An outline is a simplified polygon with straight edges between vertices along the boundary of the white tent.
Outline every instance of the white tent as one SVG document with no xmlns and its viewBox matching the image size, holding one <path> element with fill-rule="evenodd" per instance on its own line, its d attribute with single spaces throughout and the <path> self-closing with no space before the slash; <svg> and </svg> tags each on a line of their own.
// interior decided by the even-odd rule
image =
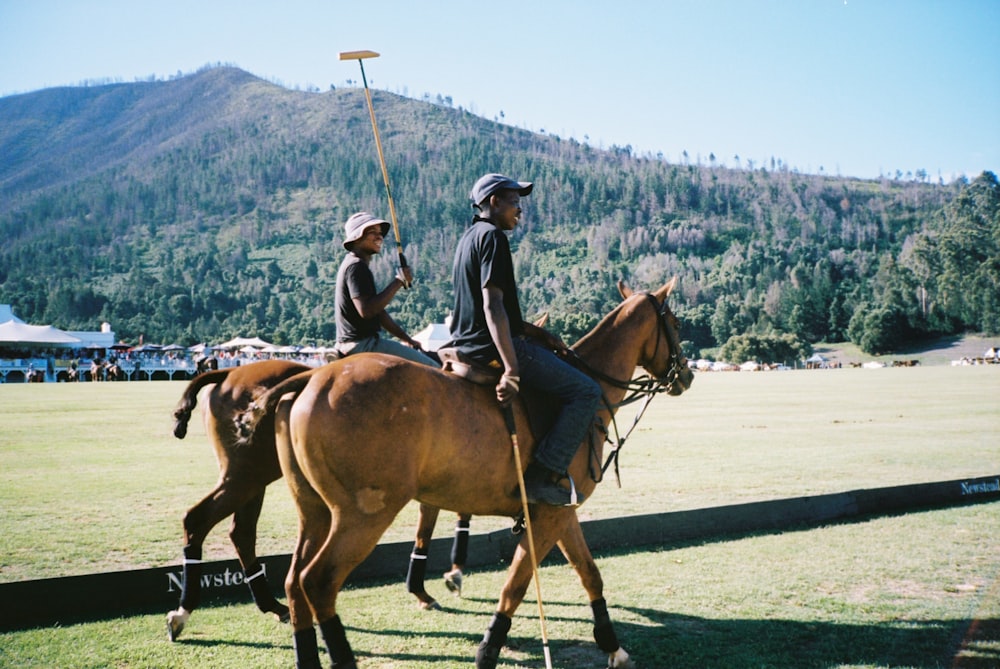
<svg viewBox="0 0 1000 669">
<path fill-rule="evenodd" d="M 83 343 L 80 339 L 50 325 L 44 326 L 29 325 L 12 319 L 0 324 L 0 344 L 32 346 L 47 346 L 66 347 L 79 346 Z"/>
<path fill-rule="evenodd" d="M 442 346 L 451 340 L 450 328 L 445 324 L 435 324 L 429 325 L 413 336 L 413 339 L 419 342 L 425 351 L 435 351 Z"/>
<path fill-rule="evenodd" d="M 813 355 L 804 361 L 807 369 L 824 369 L 829 367 L 829 364 L 826 358 L 817 353 Z"/>
<path fill-rule="evenodd" d="M 250 338 L 236 337 L 226 342 L 213 346 L 217 349 L 236 349 L 251 346 L 258 349 L 262 349 L 272 345 L 272 344 L 257 337 Z"/>
</svg>

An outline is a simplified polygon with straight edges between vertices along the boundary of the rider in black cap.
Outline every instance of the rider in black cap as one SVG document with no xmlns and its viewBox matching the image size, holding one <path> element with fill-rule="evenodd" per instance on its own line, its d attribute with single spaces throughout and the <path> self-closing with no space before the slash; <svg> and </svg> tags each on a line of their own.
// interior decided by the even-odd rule
<svg viewBox="0 0 1000 669">
<path fill-rule="evenodd" d="M 451 324 L 452 346 L 477 363 L 503 372 L 496 389 L 497 398 L 503 404 L 510 403 L 522 385 L 538 388 L 558 397 L 563 404 L 554 426 L 537 444 L 533 460 L 525 473 L 525 490 L 529 501 L 558 505 L 580 504 L 571 481 L 569 489 L 560 484 L 561 479 L 568 478 L 567 469 L 591 425 L 601 396 L 600 387 L 589 377 L 564 361 L 553 352 L 568 348 L 559 338 L 523 319 L 518 298 L 509 243 L 505 233 L 515 228 L 521 216 L 520 197 L 530 194 L 533 184 L 514 180 L 499 174 L 487 174 L 477 181 L 471 192 L 473 206 L 480 211 L 458 243 L 453 270 L 455 304 Z"/>
</svg>

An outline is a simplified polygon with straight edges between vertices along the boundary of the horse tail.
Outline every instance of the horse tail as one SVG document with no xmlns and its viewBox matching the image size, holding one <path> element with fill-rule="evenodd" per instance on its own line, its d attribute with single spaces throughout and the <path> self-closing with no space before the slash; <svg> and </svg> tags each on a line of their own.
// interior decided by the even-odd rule
<svg viewBox="0 0 1000 669">
<path fill-rule="evenodd" d="M 185 390 L 173 414 L 175 420 L 173 433 L 177 439 L 185 439 L 188 423 L 193 410 L 197 405 L 197 397 L 200 390 L 205 386 L 222 382 L 235 367 L 201 374 L 192 379 Z"/>
<path fill-rule="evenodd" d="M 288 378 L 272 388 L 266 390 L 252 400 L 246 410 L 237 414 L 234 419 L 236 430 L 238 436 L 236 442 L 237 447 L 249 445 L 253 441 L 255 432 L 260 426 L 263 419 L 268 416 L 272 415 L 279 401 L 285 394 L 292 393 L 298 395 L 307 385 L 316 369 L 309 369 Z"/>
</svg>

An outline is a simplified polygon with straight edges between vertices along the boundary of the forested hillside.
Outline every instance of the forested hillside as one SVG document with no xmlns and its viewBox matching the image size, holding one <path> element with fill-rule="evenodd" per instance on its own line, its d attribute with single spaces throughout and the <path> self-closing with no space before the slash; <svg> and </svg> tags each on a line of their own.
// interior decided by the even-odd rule
<svg viewBox="0 0 1000 669">
<path fill-rule="evenodd" d="M 512 243 L 526 317 L 548 310 L 551 329 L 572 342 L 616 302 L 615 280 L 623 277 L 637 288 L 656 287 L 672 274 L 681 277 L 675 300 L 691 355 L 718 345 L 733 358 L 792 358 L 815 342 L 851 339 L 870 352 L 886 352 L 923 336 L 966 331 L 1000 334 L 1000 186 L 992 173 L 949 185 L 897 179 L 859 180 L 795 173 L 778 160 L 737 170 L 710 164 L 673 164 L 617 146 L 606 150 L 485 120 L 440 98 L 436 103 L 372 91 L 405 248 L 418 280 L 392 303 L 391 312 L 411 332 L 444 319 L 451 305 L 450 266 L 456 240 L 471 218 L 468 190 L 480 174 L 495 170 L 536 184 Z M 333 282 L 340 259 L 343 221 L 361 208 L 388 218 L 388 207 L 362 88 L 343 88 L 320 93 L 288 90 L 233 68 L 216 67 L 170 81 L 55 89 L 0 99 L 0 298 L 27 322 L 93 330 L 108 320 L 121 338 L 187 344 L 255 334 L 283 345 L 333 341 Z M 380 283 L 388 280 L 396 257 L 391 238 L 374 268 Z"/>
</svg>

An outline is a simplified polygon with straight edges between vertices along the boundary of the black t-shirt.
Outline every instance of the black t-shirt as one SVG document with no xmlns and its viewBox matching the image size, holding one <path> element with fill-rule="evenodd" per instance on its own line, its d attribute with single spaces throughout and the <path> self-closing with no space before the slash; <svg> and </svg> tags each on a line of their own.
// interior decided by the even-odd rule
<svg viewBox="0 0 1000 669">
<path fill-rule="evenodd" d="M 376 335 L 381 330 L 378 318 L 364 319 L 358 311 L 353 301 L 354 297 L 369 297 L 376 294 L 374 277 L 370 269 L 363 259 L 352 252 L 348 252 L 337 273 L 335 306 L 336 314 L 337 342 L 351 342 Z"/>
<path fill-rule="evenodd" d="M 504 307 L 509 321 L 512 336 L 519 336 L 524 330 L 522 314 L 518 298 L 509 243 L 505 233 L 489 222 L 480 220 L 475 222 L 461 237 L 456 251 L 453 272 L 453 281 L 455 293 L 454 310 L 450 327 L 452 341 L 448 346 L 454 346 L 474 360 L 485 364 L 499 360 L 499 355 L 488 329 L 484 312 L 483 288 L 491 284 L 502 290 Z"/>
</svg>

